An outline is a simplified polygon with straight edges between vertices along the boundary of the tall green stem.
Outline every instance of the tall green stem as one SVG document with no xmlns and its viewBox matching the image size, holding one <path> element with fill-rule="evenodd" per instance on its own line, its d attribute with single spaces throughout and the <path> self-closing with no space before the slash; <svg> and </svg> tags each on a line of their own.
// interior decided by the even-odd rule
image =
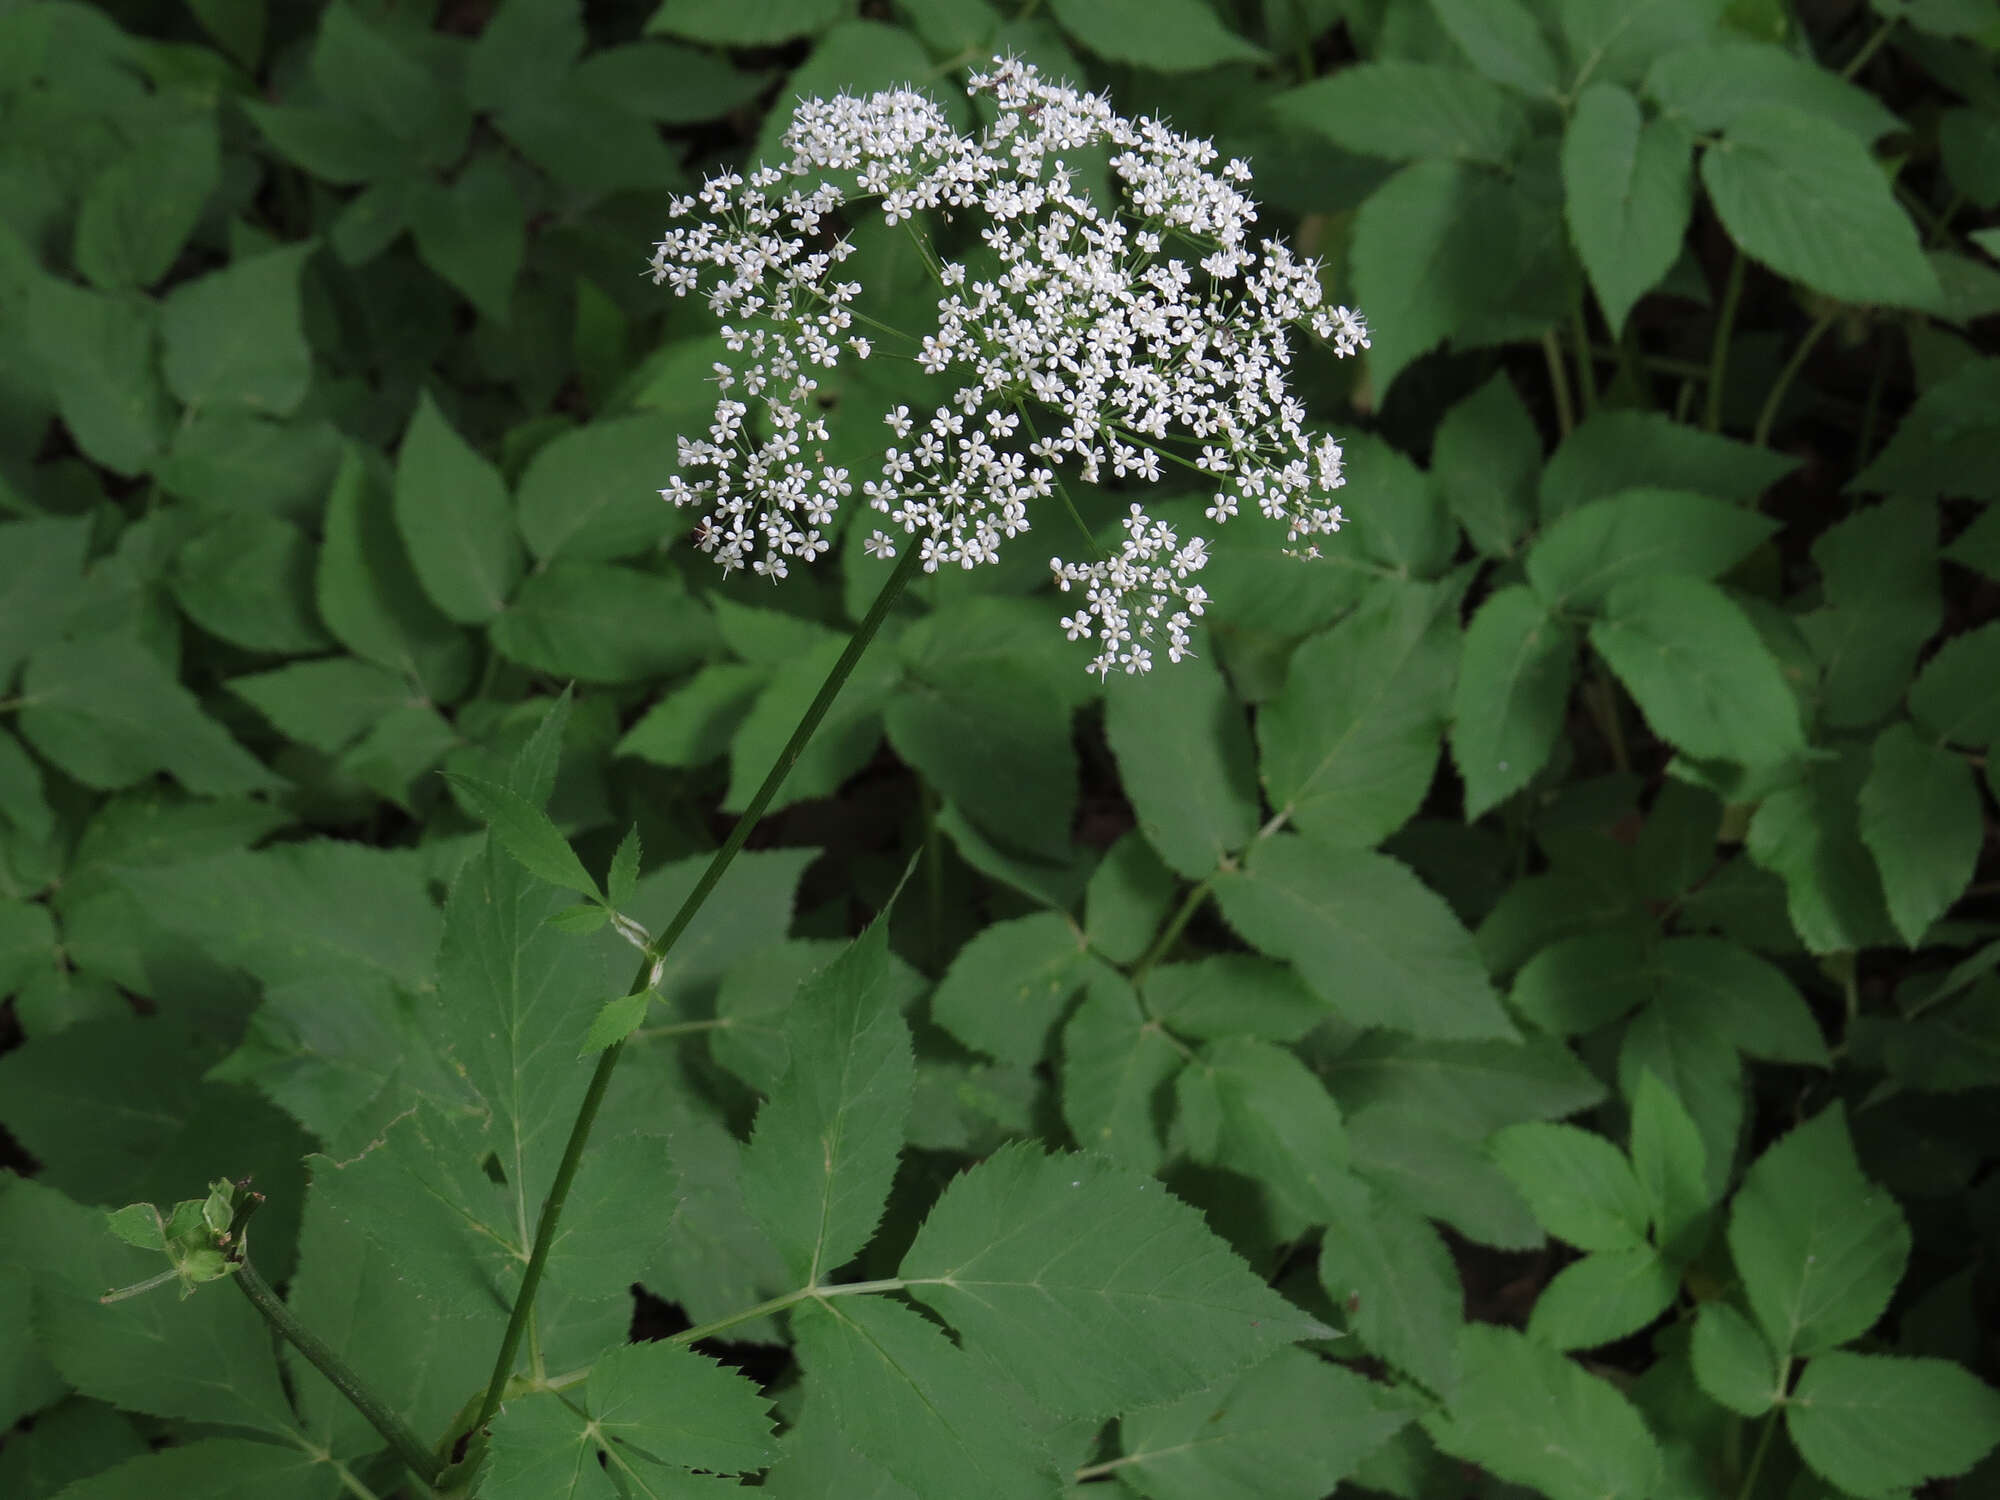
<svg viewBox="0 0 2000 1500">
<path fill-rule="evenodd" d="M 1784 397 L 1802 369 L 1807 358 L 1819 339 L 1832 324 L 1835 314 L 1829 311 L 1815 321 L 1773 384 L 1758 417 L 1752 440 L 1757 447 L 1769 446 L 1769 438 Z"/>
<path fill-rule="evenodd" d="M 631 995 L 645 994 L 657 969 L 722 878 L 818 728 L 896 602 L 921 565 L 921 550 L 912 536 L 890 576 L 778 756 L 772 768 L 670 923 L 646 949 Z M 625 1046 L 621 1041 L 606 1048 L 599 1057 L 541 1211 L 530 1255 L 484 1398 L 470 1430 L 485 1427 L 498 1409 L 524 1336 L 561 1215 L 608 1086 Z"/>
<path fill-rule="evenodd" d="M 1739 249 L 1734 253 L 1716 324 L 1707 379 L 1707 394 L 1703 426 L 1708 432 L 1720 431 L 1724 381 L 1729 349 L 1747 268 L 1746 259 Z"/>
<path fill-rule="evenodd" d="M 445 1466 L 396 1412 L 390 1409 L 320 1338 L 302 1324 L 267 1285 L 246 1256 L 238 1261 L 233 1278 L 252 1304 L 281 1336 L 293 1344 L 377 1430 L 402 1462 L 429 1485 L 434 1485 Z"/>
</svg>

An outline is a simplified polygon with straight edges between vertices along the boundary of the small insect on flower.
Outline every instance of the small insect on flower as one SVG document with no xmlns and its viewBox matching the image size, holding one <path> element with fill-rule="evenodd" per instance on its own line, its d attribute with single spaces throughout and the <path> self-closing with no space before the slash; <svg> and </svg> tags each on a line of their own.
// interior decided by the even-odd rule
<svg viewBox="0 0 2000 1500">
<path fill-rule="evenodd" d="M 910 88 L 802 102 L 785 137 L 781 163 L 709 179 L 698 194 L 676 199 L 650 265 L 655 281 L 707 301 L 731 358 L 705 439 L 681 439 L 679 471 L 661 495 L 703 512 L 693 540 L 727 572 L 747 567 L 771 579 L 829 550 L 839 507 L 856 492 L 848 468 L 823 457 L 831 425 L 859 421 L 877 444 L 885 422 L 892 440 L 858 486 L 869 507 L 915 543 L 926 571 L 994 562 L 1056 494 L 1065 470 L 1083 484 L 1158 485 L 1186 471 L 1202 483 L 1208 520 L 1219 525 L 1246 507 L 1284 527 L 1288 548 L 1306 556 L 1345 519 L 1330 494 L 1344 484 L 1338 441 L 1309 429 L 1304 406 L 1288 389 L 1292 337 L 1305 331 L 1343 357 L 1369 345 L 1365 324 L 1349 309 L 1324 307 L 1318 268 L 1275 239 L 1255 237 L 1249 166 L 1152 118 L 1122 118 L 1104 97 L 1045 81 L 1031 64 L 1003 57 L 968 81 L 969 93 L 990 98 L 994 120 L 978 133 L 961 133 L 933 100 Z M 1209 558 L 1207 537 L 1181 534 L 1133 504 L 1114 552 L 1086 563 L 1052 559 L 1053 581 L 1082 600 L 1062 628 L 1098 648 L 1090 670 L 1140 672 L 1190 654 L 1191 633 L 1209 597 L 1193 579 Z M 890 227 L 909 223 L 938 292 L 932 327 L 857 329 L 850 229 L 872 210 Z M 829 409 L 819 387 L 846 361 L 874 358 L 881 349 L 937 381 L 937 400 L 859 413 L 852 395 Z M 1096 151 L 1108 163 L 1111 197 L 1093 198 L 1070 163 Z M 877 529 L 860 544 L 875 558 L 896 555 L 891 531 Z"/>
</svg>

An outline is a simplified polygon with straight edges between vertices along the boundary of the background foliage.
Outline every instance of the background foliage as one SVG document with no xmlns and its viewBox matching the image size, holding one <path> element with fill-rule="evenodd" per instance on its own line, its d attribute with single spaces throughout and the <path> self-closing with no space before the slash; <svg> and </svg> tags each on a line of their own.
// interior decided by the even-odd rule
<svg viewBox="0 0 2000 1500">
<path fill-rule="evenodd" d="M 479 1385 L 499 1335 L 491 1281 L 518 1254 L 588 1068 L 572 1060 L 631 956 L 542 923 L 570 900 L 485 846 L 486 782 L 536 794 L 622 908 L 657 928 L 764 771 L 877 585 L 857 545 L 821 576 L 719 585 L 659 498 L 679 431 L 706 425 L 714 332 L 638 274 L 670 193 L 772 146 L 793 97 L 954 76 L 1010 50 L 1252 158 L 1269 211 L 1375 330 L 1358 378 L 1301 355 L 1314 416 L 1348 439 L 1352 524 L 1320 565 L 1290 563 L 1251 520 L 1224 532 L 1202 659 L 1099 691 L 1061 637 L 1032 544 L 997 568 L 926 582 L 864 663 L 761 834 L 663 976 L 579 1191 L 533 1361 L 589 1378 L 507 1408 L 484 1494 L 680 1494 L 752 1473 L 779 1495 L 1317 1495 L 1800 1496 L 2000 1491 L 2000 973 L 1993 821 L 2000 714 L 1999 8 L 1989 0 L 1027 0 L 668 0 L 651 3 L 0 3 L 0 657 L 13 688 L 0 741 L 0 1111 L 16 1173 L 0 1186 L 0 1494 L 387 1495 L 399 1482 L 374 1433 L 223 1289 L 97 1307 L 100 1290 L 150 1273 L 96 1211 L 255 1174 L 258 1261 L 297 1311 L 437 1435 Z M 1271 1327 L 1116 1319 L 857 1296 L 736 1324 L 696 1355 L 665 1341 L 835 1268 L 913 1280 L 984 1254 L 997 1284 L 1040 1274 L 981 1237 L 1018 1218 L 1092 1263 L 1093 1222 L 1156 1226 L 1162 1277 L 1207 1277 Z M 860 1121 L 843 1214 L 794 1243 L 789 1147 L 824 1105 Z M 836 959 L 916 855 L 889 926 Z M 558 756 L 528 738 L 571 681 Z M 1286 1299 L 1226 1262 L 1164 1185 Z M 812 1068 L 837 1055 L 852 1093 L 820 1099 Z"/>
</svg>

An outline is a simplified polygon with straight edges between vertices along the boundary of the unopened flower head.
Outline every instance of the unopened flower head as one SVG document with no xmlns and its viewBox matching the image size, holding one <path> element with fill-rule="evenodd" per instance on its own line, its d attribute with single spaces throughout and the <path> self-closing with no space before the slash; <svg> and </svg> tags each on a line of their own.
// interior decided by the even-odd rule
<svg viewBox="0 0 2000 1500">
<path fill-rule="evenodd" d="M 674 221 L 650 263 L 655 281 L 707 299 L 733 361 L 715 366 L 722 393 L 705 439 L 681 439 L 678 472 L 661 495 L 703 511 L 696 542 L 727 570 L 744 567 L 774 578 L 829 549 L 827 533 L 856 478 L 819 455 L 830 434 L 814 396 L 845 359 L 907 357 L 939 382 L 935 406 L 882 412 L 882 461 L 858 485 L 880 520 L 863 546 L 878 557 L 915 544 L 926 570 L 990 562 L 1058 492 L 1066 469 L 1087 483 L 1156 484 L 1177 470 L 1208 496 L 1207 518 L 1220 524 L 1246 506 L 1285 525 L 1290 546 L 1307 554 L 1343 521 L 1329 494 L 1344 483 L 1339 443 L 1307 433 L 1303 406 L 1288 392 L 1289 336 L 1303 327 L 1345 356 L 1369 344 L 1363 322 L 1345 307 L 1323 307 L 1316 268 L 1271 239 L 1254 239 L 1248 167 L 1149 118 L 1122 119 L 1103 97 L 1043 82 L 1030 64 L 1001 59 L 969 89 L 992 100 L 995 122 L 974 135 L 957 131 L 934 101 L 910 89 L 804 102 L 784 139 L 787 160 L 749 175 L 723 174 L 671 206 Z M 1058 586 L 1081 597 L 1064 628 L 1098 648 L 1092 671 L 1148 671 L 1156 652 L 1178 661 L 1207 599 L 1194 577 L 1208 558 L 1205 537 L 1183 537 L 1133 504 L 1116 555 L 1080 563 L 1051 559 Z M 909 227 L 937 283 L 936 325 L 904 337 L 863 322 L 853 308 L 862 286 L 846 276 L 853 243 L 836 231 L 864 210 Z M 1115 206 L 1094 203 L 1069 161 L 1098 144 L 1107 147 Z M 974 228 L 979 241 L 966 260 L 946 260 L 921 226 L 935 214 Z"/>
</svg>

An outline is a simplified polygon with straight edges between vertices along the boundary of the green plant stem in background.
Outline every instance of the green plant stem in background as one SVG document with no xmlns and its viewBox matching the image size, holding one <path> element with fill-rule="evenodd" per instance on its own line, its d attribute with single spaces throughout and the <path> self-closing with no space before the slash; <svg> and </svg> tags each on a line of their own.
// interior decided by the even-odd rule
<svg viewBox="0 0 2000 1500">
<path fill-rule="evenodd" d="M 1722 412 L 1722 395 L 1730 342 L 1733 332 L 1746 274 L 1746 259 L 1739 250 L 1733 256 L 1716 325 L 1707 379 L 1707 391 L 1703 427 L 1710 432 L 1719 432 Z"/>
<path fill-rule="evenodd" d="M 1560 435 L 1567 437 L 1573 430 L 1576 423 L 1567 374 L 1559 341 L 1554 329 L 1550 328 L 1543 334 L 1542 343 L 1550 378 Z"/>
<path fill-rule="evenodd" d="M 1748 1500 L 1755 1494 L 1755 1486 L 1779 1420 L 1783 1405 L 1782 1401 L 1774 1404 L 1766 1416 L 1742 1484 L 1739 1490 L 1739 1500 Z M 1792 1363 L 1788 1357 L 1781 1367 L 1777 1384 L 1779 1391 L 1785 1390 Z"/>
<path fill-rule="evenodd" d="M 279 1334 L 293 1344 L 375 1428 L 399 1459 L 428 1485 L 434 1485 L 445 1466 L 395 1411 L 370 1390 L 333 1350 L 295 1318 L 287 1306 L 263 1280 L 247 1257 L 238 1261 L 233 1278 L 249 1300 Z"/>
<path fill-rule="evenodd" d="M 1834 320 L 1835 312 L 1829 311 L 1816 320 L 1774 382 L 1758 417 L 1753 435 L 1753 443 L 1759 447 L 1768 447 L 1771 430 L 1784 397 L 1799 373 L 1814 346 Z"/>
<path fill-rule="evenodd" d="M 1586 416 L 1596 409 L 1596 394 L 1587 316 L 1582 285 L 1580 280 L 1573 290 L 1571 300 L 1571 316 L 1575 355 L 1576 373 L 1582 411 Z"/>
<path fill-rule="evenodd" d="M 921 548 L 910 537 L 895 568 L 829 673 L 764 780 L 670 923 L 646 950 L 632 994 L 643 994 L 652 987 L 659 967 L 738 854 L 904 590 L 921 566 Z M 536 1235 L 484 1399 L 470 1430 L 483 1428 L 498 1410 L 525 1332 L 563 1209 L 608 1085 L 625 1047 L 622 1041 L 605 1048 L 598 1060 L 537 1222 Z"/>
</svg>

